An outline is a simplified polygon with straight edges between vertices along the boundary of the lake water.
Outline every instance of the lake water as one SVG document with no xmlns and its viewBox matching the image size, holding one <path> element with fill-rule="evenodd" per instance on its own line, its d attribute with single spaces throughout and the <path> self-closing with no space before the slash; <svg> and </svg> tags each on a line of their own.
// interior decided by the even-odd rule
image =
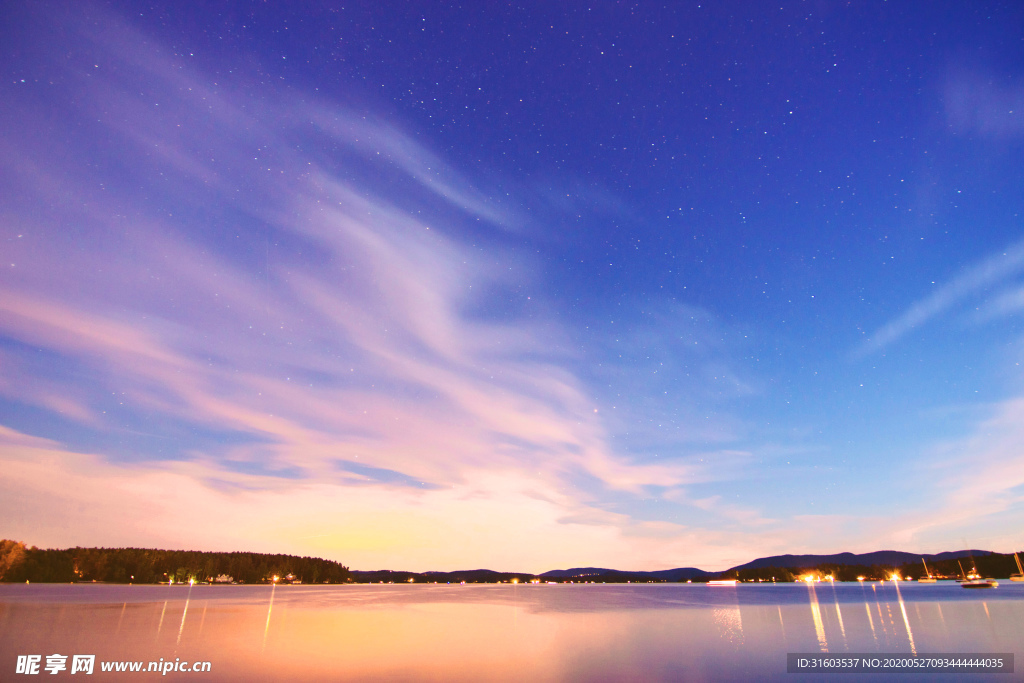
<svg viewBox="0 0 1024 683">
<path fill-rule="evenodd" d="M 88 680 L 132 680 L 283 681 L 287 680 L 612 681 L 855 680 L 1024 680 L 1024 662 L 1018 662 L 1014 674 L 854 674 L 825 676 L 787 672 L 787 653 L 1020 653 L 1024 635 L 1024 584 L 1001 583 L 996 589 L 966 590 L 951 581 L 930 585 L 865 583 L 743 584 L 731 588 L 697 584 L 385 585 L 302 586 L 0 585 L 0 680 L 32 680 L 15 674 L 18 655 L 52 655 L 96 655 L 94 674 Z M 99 667 L 103 661 L 160 661 L 210 661 L 209 673 L 103 673 Z M 71 677 L 71 659 L 57 676 Z"/>
</svg>

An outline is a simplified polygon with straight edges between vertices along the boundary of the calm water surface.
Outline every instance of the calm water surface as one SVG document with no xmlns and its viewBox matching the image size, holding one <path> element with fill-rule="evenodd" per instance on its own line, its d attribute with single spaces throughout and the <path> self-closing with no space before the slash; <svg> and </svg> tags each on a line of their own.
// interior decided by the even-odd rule
<svg viewBox="0 0 1024 683">
<path fill-rule="evenodd" d="M 14 675 L 17 655 L 96 654 L 96 673 L 88 679 L 250 680 L 643 681 L 825 680 L 811 674 L 786 674 L 786 652 L 1013 653 L 1019 657 L 1024 639 L 1024 585 L 1003 582 L 994 590 L 964 590 L 954 583 L 932 584 L 751 584 L 711 588 L 701 584 L 545 585 L 157 586 L 87 585 L 0 585 L 0 680 L 31 679 Z M 160 660 L 211 661 L 210 673 L 155 674 L 101 673 L 99 661 Z M 867 676 L 872 680 L 1024 680 L 1022 660 L 1013 674 Z M 847 673 L 827 680 L 852 680 L 861 676 Z"/>
</svg>

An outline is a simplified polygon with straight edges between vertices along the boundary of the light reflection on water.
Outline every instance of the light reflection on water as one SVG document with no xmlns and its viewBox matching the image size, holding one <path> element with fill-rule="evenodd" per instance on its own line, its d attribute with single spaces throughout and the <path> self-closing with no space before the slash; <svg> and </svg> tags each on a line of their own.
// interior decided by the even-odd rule
<svg viewBox="0 0 1024 683">
<path fill-rule="evenodd" d="M 815 587 L 813 583 L 807 583 L 810 600 L 810 607 L 819 649 L 824 653 L 829 652 L 820 606 L 818 601 Z"/>
<path fill-rule="evenodd" d="M 839 626 L 843 645 L 846 647 L 846 631 L 843 622 L 842 614 L 834 582 L 830 582 Z"/>
<path fill-rule="evenodd" d="M 695 584 L 629 585 L 195 586 L 190 595 L 187 587 L 87 585 L 0 585 L 0 679 L 10 678 L 17 654 L 97 654 L 97 660 L 210 660 L 214 667 L 202 680 L 506 680 L 571 681 L 787 680 L 785 652 L 827 652 L 830 645 L 848 652 L 1013 652 L 1020 640 L 1020 624 L 1024 623 L 1024 585 L 1000 586 L 981 597 L 954 584 L 841 584 L 711 587 Z M 165 618 L 180 628 L 162 630 Z"/>
<path fill-rule="evenodd" d="M 893 585 L 896 592 L 898 602 L 902 615 L 903 620 L 906 630 L 909 645 L 911 653 L 916 655 L 917 653 L 909 620 L 907 614 L 905 604 L 901 594 L 898 581 L 893 581 Z"/>
<path fill-rule="evenodd" d="M 185 622 L 191 598 L 192 588 L 192 584 L 190 581 L 188 594 L 187 594 L 181 620 L 176 642 L 176 646 L 180 644 L 181 638 L 184 630 Z"/>
<path fill-rule="evenodd" d="M 265 650 L 267 638 L 269 634 L 271 614 L 277 585 L 275 583 L 271 588 L 267 611 L 266 624 L 264 630 L 263 643 L 261 647 L 261 653 Z"/>
<path fill-rule="evenodd" d="M 865 602 L 864 604 L 873 641 L 877 648 L 878 642 L 877 634 L 875 630 L 874 622 L 869 605 Z"/>
</svg>

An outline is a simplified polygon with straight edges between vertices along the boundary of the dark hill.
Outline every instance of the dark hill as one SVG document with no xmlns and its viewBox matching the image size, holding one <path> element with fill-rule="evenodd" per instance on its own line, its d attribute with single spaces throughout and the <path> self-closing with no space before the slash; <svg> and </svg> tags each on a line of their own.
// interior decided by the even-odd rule
<svg viewBox="0 0 1024 683">
<path fill-rule="evenodd" d="M 490 583 L 507 582 L 515 579 L 521 582 L 527 582 L 536 575 L 526 573 L 500 572 L 484 569 L 445 572 L 437 571 L 417 572 L 386 570 L 364 571 L 351 571 L 353 578 L 357 583 L 462 583 Z"/>
<path fill-rule="evenodd" d="M 893 567 L 918 562 L 923 558 L 928 561 L 955 559 L 973 556 L 978 557 L 990 555 L 991 551 L 975 550 L 966 550 L 933 554 L 920 554 L 888 550 L 882 550 L 863 554 L 841 553 L 830 555 L 782 555 L 756 559 L 751 562 L 731 568 L 729 571 L 775 567 L 795 569 L 815 567 L 822 565 L 857 565 L 868 566 L 877 565 Z"/>
<path fill-rule="evenodd" d="M 562 570 L 552 570 L 539 575 L 542 578 L 574 578 L 600 575 L 614 570 L 603 568 L 586 567 L 582 568 L 573 568 Z"/>
<path fill-rule="evenodd" d="M 587 581 L 619 582 L 634 581 L 657 581 L 676 582 L 705 577 L 712 573 L 696 568 L 679 568 L 655 571 L 628 571 L 589 567 L 562 570 L 554 570 L 541 574 L 540 578 L 567 580 L 577 579 Z"/>
</svg>

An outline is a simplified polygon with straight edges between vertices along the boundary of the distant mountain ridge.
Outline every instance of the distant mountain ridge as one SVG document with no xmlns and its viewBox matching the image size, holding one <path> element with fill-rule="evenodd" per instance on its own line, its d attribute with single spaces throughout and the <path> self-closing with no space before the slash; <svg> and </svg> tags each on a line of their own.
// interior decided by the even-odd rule
<svg viewBox="0 0 1024 683">
<path fill-rule="evenodd" d="M 475 570 L 459 570 L 447 572 L 435 571 L 417 572 L 389 570 L 351 571 L 353 578 L 359 583 L 406 583 L 410 582 L 431 583 L 435 582 L 440 583 L 487 583 L 508 582 L 514 580 L 525 582 L 536 576 L 528 573 L 505 572 L 483 569 Z"/>
<path fill-rule="evenodd" d="M 922 557 L 929 561 L 937 561 L 970 557 L 992 555 L 991 551 L 973 549 L 933 554 L 922 554 L 899 551 L 885 550 L 861 554 L 855 554 L 847 552 L 829 555 L 784 555 L 761 558 L 726 570 L 732 571 L 773 567 L 796 569 L 828 564 L 845 565 L 861 565 L 865 566 L 878 565 L 896 566 L 920 561 Z"/>
<path fill-rule="evenodd" d="M 552 581 L 588 581 L 609 583 L 642 582 L 675 582 L 713 578 L 742 570 L 774 568 L 795 569 L 811 568 L 824 565 L 855 566 L 896 566 L 919 563 L 922 557 L 928 562 L 994 555 L 990 550 L 969 549 L 934 554 L 911 553 L 902 551 L 884 550 L 858 554 L 847 552 L 825 555 L 780 555 L 761 558 L 721 571 L 709 571 L 693 567 L 685 567 L 653 571 L 634 571 L 595 567 L 582 567 L 552 570 L 539 574 L 505 572 L 483 569 L 442 572 L 438 571 L 416 572 L 386 570 L 368 571 L 353 570 L 351 574 L 358 582 L 425 582 L 454 583 L 458 582 L 487 583 L 515 580 L 523 582 L 533 579 Z"/>
<path fill-rule="evenodd" d="M 552 570 L 539 575 L 542 579 L 571 579 L 617 581 L 633 580 L 638 581 L 660 581 L 675 582 L 710 576 L 715 573 L 691 567 L 653 571 L 627 571 L 602 568 L 587 567 L 561 570 Z"/>
</svg>

